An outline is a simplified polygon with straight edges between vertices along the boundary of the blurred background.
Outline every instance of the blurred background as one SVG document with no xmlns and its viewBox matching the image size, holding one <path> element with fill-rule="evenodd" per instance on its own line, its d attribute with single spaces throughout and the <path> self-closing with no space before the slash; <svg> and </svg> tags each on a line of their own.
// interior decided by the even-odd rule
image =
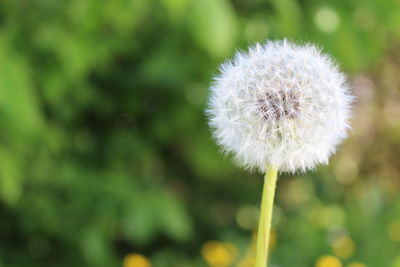
<svg viewBox="0 0 400 267">
<path fill-rule="evenodd" d="M 329 165 L 318 167 L 317 171 L 291 176 L 281 176 L 278 183 L 271 244 L 270 267 L 400 267 L 400 0 L 245 0 L 18 0 L 1 2 L 0 22 L 0 266 L 13 267 L 58 266 L 191 267 L 252 267 L 254 237 L 262 186 L 262 175 L 246 173 L 232 164 L 229 158 L 221 155 L 210 134 L 204 113 L 210 82 L 219 65 L 236 50 L 266 39 L 288 38 L 298 42 L 312 41 L 334 56 L 348 75 L 358 100 L 354 108 L 353 130 Z"/>
</svg>

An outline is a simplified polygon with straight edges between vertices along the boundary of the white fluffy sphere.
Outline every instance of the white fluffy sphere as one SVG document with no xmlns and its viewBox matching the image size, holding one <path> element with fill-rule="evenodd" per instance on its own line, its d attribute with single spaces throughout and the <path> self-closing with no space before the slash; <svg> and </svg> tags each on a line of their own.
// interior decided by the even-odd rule
<svg viewBox="0 0 400 267">
<path fill-rule="evenodd" d="M 327 163 L 331 154 L 335 152 L 337 146 L 346 136 L 353 97 L 346 82 L 344 75 L 339 72 L 338 67 L 327 55 L 321 54 L 320 50 L 312 45 L 296 45 L 285 40 L 281 41 L 269 41 L 262 45 L 258 44 L 251 48 L 246 53 L 237 53 L 234 59 L 223 64 L 220 73 L 215 79 L 211 89 L 211 94 L 207 111 L 214 136 L 225 152 L 233 153 L 236 161 L 239 165 L 249 169 L 257 169 L 264 172 L 268 165 L 276 167 L 281 171 L 288 172 L 303 171 L 313 168 L 320 163 Z"/>
</svg>

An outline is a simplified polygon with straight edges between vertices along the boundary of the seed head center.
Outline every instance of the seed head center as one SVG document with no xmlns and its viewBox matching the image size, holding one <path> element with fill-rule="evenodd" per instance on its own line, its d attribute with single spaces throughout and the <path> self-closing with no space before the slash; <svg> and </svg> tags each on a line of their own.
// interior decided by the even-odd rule
<svg viewBox="0 0 400 267">
<path fill-rule="evenodd" d="M 293 119 L 297 117 L 299 112 L 300 104 L 299 98 L 296 92 L 290 91 L 276 90 L 278 91 L 269 91 L 262 95 L 257 99 L 258 109 L 265 120 L 272 120 L 270 119 L 280 120 L 284 118 Z"/>
</svg>

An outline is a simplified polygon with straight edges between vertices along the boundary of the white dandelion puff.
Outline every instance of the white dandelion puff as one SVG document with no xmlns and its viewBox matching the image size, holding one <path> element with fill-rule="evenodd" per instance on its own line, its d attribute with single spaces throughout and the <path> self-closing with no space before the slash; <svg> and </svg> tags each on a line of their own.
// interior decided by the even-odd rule
<svg viewBox="0 0 400 267">
<path fill-rule="evenodd" d="M 249 169 L 256 169 L 265 172 L 268 165 L 276 167 L 279 171 L 288 172 L 303 171 L 314 168 L 318 164 L 322 163 L 326 164 L 329 158 L 335 151 L 338 144 L 346 137 L 353 98 L 351 94 L 344 75 L 339 71 L 337 66 L 330 57 L 321 53 L 319 49 L 312 45 L 296 45 L 287 41 L 269 41 L 262 45 L 258 44 L 243 53 L 237 53 L 233 60 L 225 62 L 220 69 L 220 74 L 216 77 L 212 86 L 207 112 L 214 136 L 225 152 L 233 154 L 236 161 L 239 165 Z"/>
</svg>

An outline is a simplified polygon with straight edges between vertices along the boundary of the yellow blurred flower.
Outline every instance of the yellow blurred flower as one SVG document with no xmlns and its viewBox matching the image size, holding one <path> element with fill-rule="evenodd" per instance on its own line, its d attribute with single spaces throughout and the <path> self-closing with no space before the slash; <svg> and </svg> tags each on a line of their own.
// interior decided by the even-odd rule
<svg viewBox="0 0 400 267">
<path fill-rule="evenodd" d="M 400 241 L 400 219 L 393 221 L 389 224 L 387 231 L 388 229 L 388 233 L 391 240 L 396 241 Z"/>
<path fill-rule="evenodd" d="M 215 241 L 209 241 L 204 244 L 202 248 L 202 254 L 204 258 L 209 265 L 213 267 L 226 267 L 232 264 L 235 259 L 237 255 L 237 248 L 233 244 L 227 243 L 223 243 Z"/>
<path fill-rule="evenodd" d="M 318 267 L 341 267 L 343 266 L 339 259 L 335 257 L 326 255 L 325 256 L 321 256 L 317 261 L 315 266 Z"/>
<path fill-rule="evenodd" d="M 342 225 L 346 218 L 346 214 L 344 210 L 340 206 L 336 205 L 324 205 L 317 203 L 312 209 L 307 212 L 307 216 L 311 222 L 312 223 L 319 227 L 324 228 L 331 228 L 334 226 Z"/>
<path fill-rule="evenodd" d="M 142 255 L 133 253 L 130 253 L 124 257 L 123 264 L 124 267 L 151 267 L 151 263 L 150 263 L 149 259 Z"/>
<path fill-rule="evenodd" d="M 355 250 L 355 246 L 354 243 L 350 237 L 346 236 L 339 236 L 333 240 L 332 245 L 333 252 L 338 256 L 342 258 L 348 258 L 353 254 Z"/>
<path fill-rule="evenodd" d="M 352 262 L 354 263 L 350 263 L 347 267 L 367 267 L 365 264 L 357 262 Z"/>
</svg>

